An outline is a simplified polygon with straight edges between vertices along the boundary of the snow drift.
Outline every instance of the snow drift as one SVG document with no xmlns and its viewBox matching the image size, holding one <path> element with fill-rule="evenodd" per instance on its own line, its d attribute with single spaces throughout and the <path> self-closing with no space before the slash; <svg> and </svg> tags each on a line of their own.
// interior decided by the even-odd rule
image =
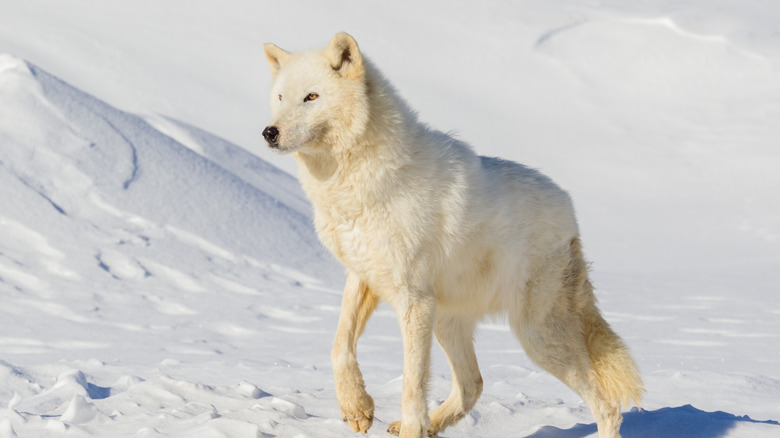
<svg viewBox="0 0 780 438">
<path fill-rule="evenodd" d="M 176 365 L 183 356 L 205 357 L 223 355 L 210 336 L 225 337 L 247 344 L 240 348 L 289 344 L 289 340 L 273 339 L 259 327 L 270 332 L 297 332 L 286 325 L 321 319 L 297 300 L 311 301 L 312 294 L 326 294 L 322 302 L 334 301 L 334 309 L 339 297 L 329 289 L 343 271 L 320 245 L 312 228 L 308 204 L 302 196 L 297 180 L 238 147 L 198 129 L 169 119 L 157 119 L 154 123 L 171 134 L 170 137 L 140 118 L 116 109 L 81 92 L 35 66 L 6 54 L 0 55 L 0 292 L 3 294 L 1 356 L 36 357 L 55 364 L 63 356 L 88 357 L 96 351 L 118 347 L 111 356 L 122 363 Z M 133 394 L 125 403 L 140 404 L 166 393 L 165 387 L 191 386 L 202 398 L 223 391 L 165 378 L 151 382 L 127 373 L 102 387 L 88 381 L 82 370 L 57 365 L 38 367 L 37 372 L 56 373 L 54 384 L 43 388 L 30 371 L 0 360 L 0 399 L 10 400 L 2 416 L 0 436 L 45 436 L 53 432 L 100 430 L 130 412 L 123 400 L 126 390 Z M 269 395 L 248 382 L 224 391 L 227 397 L 254 400 Z M 281 399 L 266 399 L 269 412 L 290 412 L 293 418 L 305 417 L 302 407 Z M 236 425 L 220 419 L 216 428 L 261 433 L 262 423 Z M 119 409 L 95 405 L 105 400 L 119 403 Z M 288 301 L 270 298 L 289 293 Z M 101 360 L 86 361 L 103 369 Z M 221 415 L 206 411 L 209 420 Z M 233 323 L 244 312 L 244 323 Z"/>
<path fill-rule="evenodd" d="M 4 104 L 0 109 L 0 137 L 4 151 L 2 163 L 3 218 L 28 228 L 45 240 L 65 240 L 69 247 L 59 249 L 70 259 L 99 259 L 101 254 L 87 254 L 95 244 L 87 240 L 120 230 L 128 234 L 127 241 L 140 242 L 146 248 L 156 245 L 153 239 L 141 230 L 155 229 L 160 233 L 192 241 L 231 261 L 242 258 L 269 265 L 282 261 L 285 266 L 332 278 L 333 260 L 320 246 L 311 228 L 309 210 L 294 178 L 241 149 L 195 128 L 169 121 L 168 125 L 188 134 L 202 148 L 196 152 L 157 130 L 140 118 L 117 110 L 73 88 L 38 68 L 4 54 L 0 59 L 0 90 Z M 134 246 L 121 239 L 113 243 L 117 251 L 131 257 L 139 254 L 123 248 Z"/>
</svg>

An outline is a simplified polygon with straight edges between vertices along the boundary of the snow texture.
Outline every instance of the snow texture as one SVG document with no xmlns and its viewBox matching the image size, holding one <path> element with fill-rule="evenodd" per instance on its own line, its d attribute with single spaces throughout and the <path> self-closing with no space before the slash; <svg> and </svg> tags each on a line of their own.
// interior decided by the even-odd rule
<svg viewBox="0 0 780 438">
<path fill-rule="evenodd" d="M 604 315 L 631 347 L 643 372 L 647 394 L 642 409 L 625 413 L 624 437 L 780 437 L 780 181 L 780 3 L 755 0 L 551 2 L 540 1 L 312 2 L 102 1 L 0 0 L 0 438 L 65 436 L 234 437 L 352 437 L 342 422 L 333 391 L 329 352 L 339 310 L 343 268 L 320 246 L 311 225 L 311 210 L 295 179 L 292 159 L 268 153 L 259 135 L 269 118 L 266 102 L 270 80 L 260 44 L 267 41 L 292 50 L 323 46 L 335 31 L 348 30 L 427 122 L 440 129 L 454 129 L 481 154 L 501 156 L 539 168 L 572 193 Z M 596 435 L 595 422 L 580 398 L 529 361 L 503 321 L 485 321 L 475 341 L 486 389 L 473 411 L 442 437 L 587 437 Z M 377 407 L 369 437 L 379 437 L 400 414 L 401 342 L 393 310 L 382 305 L 360 340 L 358 358 Z M 444 355 L 435 347 L 431 388 L 431 407 L 446 398 L 451 381 Z"/>
</svg>

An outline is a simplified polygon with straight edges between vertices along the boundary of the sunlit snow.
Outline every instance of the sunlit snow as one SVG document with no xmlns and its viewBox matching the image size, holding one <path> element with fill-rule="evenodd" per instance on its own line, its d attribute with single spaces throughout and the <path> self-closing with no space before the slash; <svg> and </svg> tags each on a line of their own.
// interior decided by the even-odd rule
<svg viewBox="0 0 780 438">
<path fill-rule="evenodd" d="M 633 2 L 518 1 L 276 2 L 0 0 L 0 438 L 65 436 L 236 437 L 352 437 L 341 419 L 332 385 L 330 347 L 339 311 L 343 269 L 316 240 L 309 206 L 296 180 L 293 160 L 267 151 L 259 134 L 269 119 L 267 105 L 270 80 L 261 47 L 265 41 L 293 50 L 323 46 L 336 31 L 349 31 L 420 115 L 438 129 L 454 132 L 481 154 L 506 157 L 542 170 L 573 195 L 602 311 L 631 348 L 643 372 L 647 393 L 642 409 L 625 413 L 624 437 L 774 437 L 780 435 L 780 101 L 780 3 L 763 1 L 710 0 Z M 476 339 L 486 389 L 473 411 L 442 437 L 583 437 L 596 435 L 595 420 L 577 395 L 531 363 L 502 321 L 485 321 Z M 368 437 L 385 437 L 388 424 L 400 418 L 401 341 L 393 311 L 383 305 L 370 321 L 357 353 L 369 391 L 376 400 L 376 419 Z M 430 405 L 439 404 L 450 391 L 449 367 L 438 347 L 434 350 Z"/>
</svg>

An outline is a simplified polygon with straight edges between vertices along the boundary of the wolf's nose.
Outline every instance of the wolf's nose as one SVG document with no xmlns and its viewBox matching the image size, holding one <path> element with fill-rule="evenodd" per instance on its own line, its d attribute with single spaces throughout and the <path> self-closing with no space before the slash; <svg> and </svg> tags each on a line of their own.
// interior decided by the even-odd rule
<svg viewBox="0 0 780 438">
<path fill-rule="evenodd" d="M 269 126 L 263 130 L 262 134 L 266 141 L 272 146 L 278 146 L 277 140 L 278 142 L 279 130 L 274 126 Z"/>
</svg>

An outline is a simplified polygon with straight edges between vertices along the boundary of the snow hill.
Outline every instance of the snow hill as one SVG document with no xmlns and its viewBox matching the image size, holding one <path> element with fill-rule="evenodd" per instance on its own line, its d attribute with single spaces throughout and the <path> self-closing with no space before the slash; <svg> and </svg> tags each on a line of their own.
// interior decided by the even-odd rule
<svg viewBox="0 0 780 438">
<path fill-rule="evenodd" d="M 780 3 L 755 0 L 556 1 L 401 0 L 391 3 L 172 0 L 168 1 L 0 0 L 0 54 L 0 75 L 0 438 L 65 436 L 240 437 L 320 438 L 352 436 L 341 422 L 332 385 L 329 351 L 339 309 L 343 269 L 321 248 L 310 225 L 310 209 L 295 180 L 292 159 L 269 154 L 258 135 L 267 122 L 268 73 L 260 43 L 271 41 L 292 50 L 321 46 L 338 30 L 349 31 L 424 119 L 440 130 L 454 129 L 481 154 L 502 156 L 539 168 L 572 193 L 604 315 L 633 349 L 648 388 L 642 409 L 626 413 L 624 437 L 774 437 L 780 435 L 780 202 L 780 79 Z M 473 411 L 442 437 L 595 437 L 594 420 L 576 395 L 531 363 L 501 320 L 483 323 L 476 344 L 486 390 Z M 378 409 L 369 437 L 386 437 L 385 427 L 400 417 L 401 343 L 394 313 L 383 305 L 371 320 L 359 345 L 359 362 Z M 450 371 L 439 349 L 434 348 L 431 406 L 449 393 Z"/>
<path fill-rule="evenodd" d="M 155 352 L 168 338 L 181 343 L 176 351 L 186 354 L 215 354 L 203 339 L 208 332 L 245 337 L 256 335 L 247 324 L 237 324 L 234 306 L 220 306 L 220 302 L 234 295 L 245 296 L 249 308 L 268 302 L 267 297 L 284 289 L 306 288 L 321 289 L 343 275 L 343 271 L 320 245 L 311 226 L 310 210 L 295 178 L 235 146 L 198 129 L 168 119 L 157 123 L 188 143 L 189 148 L 135 116 L 120 111 L 72 87 L 39 68 L 3 53 L 0 57 L 0 199 L 0 291 L 3 295 L 0 370 L 0 397 L 22 412 L 43 414 L 67 404 L 69 412 L 61 411 L 63 420 L 75 424 L 92 421 L 97 415 L 94 406 L 79 396 L 95 399 L 108 397 L 117 388 L 102 388 L 87 383 L 81 371 L 68 371 L 46 392 L 22 370 L 2 360 L 11 355 L 35 355 L 56 362 L 64 350 L 77 357 L 88 357 L 96 348 L 117 347 L 109 359 L 134 362 L 150 359 L 144 349 Z M 252 319 L 288 319 L 291 311 L 269 305 L 261 312 L 252 312 Z M 43 436 L 69 426 L 43 421 L 43 427 L 31 427 Z M 142 382 L 141 378 L 123 375 L 119 386 Z M 186 336 L 170 318 L 196 330 Z M 197 316 L 211 307 L 210 317 Z M 22 436 L 38 436 L 27 430 Z"/>
<path fill-rule="evenodd" d="M 309 210 L 295 179 L 239 148 L 196 129 L 170 121 L 180 135 L 189 135 L 193 150 L 155 129 L 142 119 L 119 111 L 71 87 L 38 68 L 6 55 L 0 59 L 4 108 L 1 127 L 6 154 L 3 161 L 4 194 L 11 201 L 5 205 L 7 220 L 49 231 L 43 238 L 57 239 L 64 227 L 74 247 L 89 248 L 92 238 L 99 242 L 109 230 L 100 230 L 104 221 L 113 222 L 112 227 L 127 233 L 127 241 L 149 248 L 148 228 L 159 228 L 158 233 L 185 239 L 193 235 L 193 244 L 199 244 L 232 261 L 231 251 L 239 251 L 236 256 L 263 262 L 280 261 L 292 268 L 312 267 L 331 260 L 319 245 L 311 227 Z M 31 210 L 28 199 L 37 194 L 38 201 Z M 119 249 L 128 242 L 121 240 L 115 243 Z M 80 233 L 91 226 L 96 233 Z M 101 259 L 101 254 L 92 254 L 90 259 Z"/>
</svg>

